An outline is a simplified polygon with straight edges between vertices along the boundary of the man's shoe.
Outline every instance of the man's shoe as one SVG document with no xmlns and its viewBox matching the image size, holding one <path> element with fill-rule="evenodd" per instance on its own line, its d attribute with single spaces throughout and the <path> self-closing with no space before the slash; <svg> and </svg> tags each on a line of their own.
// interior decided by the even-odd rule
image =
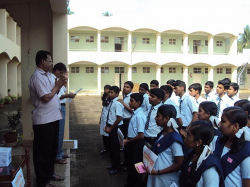
<svg viewBox="0 0 250 187">
<path fill-rule="evenodd" d="M 108 152 L 107 150 L 102 150 L 100 153 L 100 154 L 104 154 Z"/>
<path fill-rule="evenodd" d="M 107 166 L 106 169 L 108 170 L 112 170 L 113 168 L 113 166 Z"/>
<path fill-rule="evenodd" d="M 115 175 L 116 174 L 121 170 L 114 169 L 109 172 L 110 175 Z"/>
</svg>

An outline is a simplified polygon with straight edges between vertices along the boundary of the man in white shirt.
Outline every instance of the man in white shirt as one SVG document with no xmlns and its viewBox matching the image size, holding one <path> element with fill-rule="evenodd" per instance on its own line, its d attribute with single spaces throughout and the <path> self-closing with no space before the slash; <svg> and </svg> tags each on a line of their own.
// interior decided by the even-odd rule
<svg viewBox="0 0 250 187">
<path fill-rule="evenodd" d="M 234 103 L 239 100 L 241 99 L 236 95 L 238 94 L 239 86 L 237 83 L 231 83 L 229 89 L 227 90 L 227 94 L 228 96 L 232 101 Z"/>
<path fill-rule="evenodd" d="M 188 89 L 189 89 L 189 94 L 194 97 L 196 101 L 197 107 L 199 107 L 199 104 L 204 101 L 207 101 L 200 95 L 201 93 L 202 87 L 200 83 L 194 83 L 190 85 Z"/>
<path fill-rule="evenodd" d="M 207 81 L 205 84 L 205 89 L 204 87 L 205 94 L 205 98 L 208 102 L 209 101 L 215 102 L 216 98 L 217 97 L 213 91 L 214 83 L 211 81 Z"/>
<path fill-rule="evenodd" d="M 175 102 L 176 105 L 179 106 L 179 98 L 180 97 L 176 96 L 175 92 L 173 91 L 170 98 L 173 102 Z M 174 91 L 174 87 L 175 80 L 173 79 L 171 79 L 167 81 L 166 84 L 167 85 L 171 86 Z"/>
</svg>

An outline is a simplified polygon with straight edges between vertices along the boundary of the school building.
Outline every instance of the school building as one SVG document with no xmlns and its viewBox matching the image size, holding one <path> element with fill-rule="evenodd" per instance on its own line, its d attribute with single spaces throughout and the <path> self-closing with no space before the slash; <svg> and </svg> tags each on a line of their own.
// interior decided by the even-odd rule
<svg viewBox="0 0 250 187">
<path fill-rule="evenodd" d="M 125 81 L 129 80 L 135 82 L 135 90 L 138 90 L 138 85 L 143 82 L 149 83 L 151 80 L 156 79 L 160 82 L 160 85 L 165 84 L 168 79 L 177 79 L 184 80 L 187 85 L 198 82 L 203 85 L 208 80 L 216 82 L 221 79 L 227 77 L 236 83 L 237 72 L 237 68 L 245 62 L 243 55 L 237 55 L 237 40 L 238 34 L 243 31 L 231 26 L 224 28 L 214 26 L 204 27 L 202 24 L 195 27 L 188 25 L 179 26 L 166 22 L 166 24 L 152 23 L 129 22 L 118 20 L 112 17 L 103 17 L 95 19 L 81 21 L 70 16 L 69 19 L 68 32 L 69 36 L 68 40 L 69 44 L 68 60 L 69 70 L 69 80 L 70 90 L 77 90 L 82 87 L 84 92 L 101 93 L 105 84 L 116 85 L 121 87 Z M 241 81 L 241 89 L 250 88 L 250 70 L 250 66 L 243 74 Z"/>
</svg>

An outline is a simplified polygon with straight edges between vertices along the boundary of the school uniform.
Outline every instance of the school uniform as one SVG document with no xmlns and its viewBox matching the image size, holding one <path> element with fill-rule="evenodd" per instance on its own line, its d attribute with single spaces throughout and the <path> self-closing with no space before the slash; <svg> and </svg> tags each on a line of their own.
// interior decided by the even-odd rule
<svg viewBox="0 0 250 187">
<path fill-rule="evenodd" d="M 234 105 L 231 99 L 225 94 L 223 97 L 219 97 L 219 95 L 216 99 L 216 102 L 215 102 L 217 106 L 217 116 L 220 120 L 224 109 L 231 106 L 235 106 Z"/>
<path fill-rule="evenodd" d="M 218 136 L 217 138 L 213 140 L 213 142 L 214 154 L 220 159 L 223 169 L 223 171 L 225 179 L 225 186 L 240 187 L 242 186 L 242 179 L 250 179 L 250 172 L 249 168 L 250 164 L 250 142 L 246 141 L 242 149 L 239 151 L 235 153 L 231 153 L 229 148 L 225 147 L 219 140 L 221 139 Z"/>
<path fill-rule="evenodd" d="M 128 173 L 127 182 L 126 186 L 131 187 L 141 187 L 142 185 L 142 175 L 137 172 L 134 165 L 135 164 L 143 161 L 143 151 L 144 141 L 143 139 L 138 141 L 128 143 L 126 147 L 128 151 Z M 134 111 L 134 113 L 131 118 L 128 129 L 128 138 L 130 139 L 135 138 L 138 134 L 139 133 L 144 133 L 145 128 L 146 118 L 143 111 L 141 107 L 140 107 Z"/>
<path fill-rule="evenodd" d="M 206 99 L 204 100 L 215 102 L 217 97 L 215 93 L 213 91 L 209 92 L 211 93 L 205 94 L 204 98 Z"/>
<path fill-rule="evenodd" d="M 176 119 L 177 119 L 181 117 L 180 114 L 180 110 L 178 105 L 176 105 L 176 103 L 169 98 L 162 104 L 166 104 L 174 106 L 176 110 Z"/>
<path fill-rule="evenodd" d="M 201 96 L 195 101 L 199 104 L 198 105 L 202 102 L 207 101 Z"/>
<path fill-rule="evenodd" d="M 147 120 L 145 124 L 144 138 L 146 142 L 153 146 L 153 144 L 156 139 L 158 134 L 161 132 L 162 128 L 163 127 L 157 126 L 155 119 L 155 116 L 156 118 L 158 108 L 162 105 L 162 103 L 161 101 L 158 105 L 154 106 L 150 105 L 150 107 L 147 116 Z"/>
<path fill-rule="evenodd" d="M 169 133 L 164 136 L 162 135 L 158 138 L 154 144 L 152 151 L 156 154 L 158 155 L 158 157 L 155 163 L 154 168 L 157 170 L 161 170 L 169 167 L 173 165 L 175 161 L 175 157 L 180 156 L 184 156 L 183 149 L 184 144 L 180 134 L 174 131 L 174 132 Z M 177 186 L 179 183 L 180 172 L 176 171 L 174 172 L 158 175 L 148 175 L 147 187 L 153 187 L 151 186 L 160 187 L 171 186 L 174 182 Z"/>
<path fill-rule="evenodd" d="M 110 153 L 112 165 L 112 169 L 120 169 L 120 148 L 117 131 L 118 130 L 118 126 L 116 126 L 109 134 L 109 143 Z M 117 97 L 110 101 L 109 108 L 107 116 L 107 122 L 106 122 L 108 127 L 112 126 L 116 120 L 118 115 L 119 116 L 122 117 L 124 112 L 124 108 L 122 104 L 119 102 L 118 101 L 119 98 Z M 123 123 L 123 121 L 121 120 L 118 125 L 122 125 Z"/>
<path fill-rule="evenodd" d="M 194 97 L 192 97 L 187 93 L 186 93 L 180 98 L 179 103 L 180 103 L 179 105 L 181 117 L 183 123 L 182 127 L 183 125 L 184 128 L 188 126 L 192 120 L 194 111 L 195 112 L 198 112 L 198 109 L 197 104 Z"/>
<path fill-rule="evenodd" d="M 172 92 L 170 99 L 178 106 L 179 106 L 179 96 L 176 96 L 175 92 Z"/>
<path fill-rule="evenodd" d="M 237 101 L 241 99 L 236 95 L 232 97 L 228 97 L 232 100 L 233 104 Z"/>
<path fill-rule="evenodd" d="M 141 107 L 143 111 L 145 116 L 147 117 L 148 111 L 150 107 L 149 101 L 149 97 L 147 93 L 146 92 L 143 96 L 143 101 Z"/>
</svg>

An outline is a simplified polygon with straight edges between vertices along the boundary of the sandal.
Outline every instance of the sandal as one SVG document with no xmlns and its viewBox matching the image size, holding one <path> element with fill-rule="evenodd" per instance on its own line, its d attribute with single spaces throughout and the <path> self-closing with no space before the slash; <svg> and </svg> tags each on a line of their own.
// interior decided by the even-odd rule
<svg viewBox="0 0 250 187">
<path fill-rule="evenodd" d="M 56 175 L 55 172 L 51 178 L 51 180 L 56 181 L 62 181 L 66 178 L 60 177 L 62 176 Z M 50 185 L 51 185 L 51 184 L 50 183 Z M 52 187 L 53 187 L 53 186 L 52 185 Z"/>
<path fill-rule="evenodd" d="M 70 158 L 70 155 L 66 154 L 65 156 L 64 154 L 62 158 L 65 159 Z"/>
<path fill-rule="evenodd" d="M 63 159 L 58 159 L 54 161 L 56 162 L 54 163 L 61 164 L 67 164 L 67 161 Z"/>
</svg>

